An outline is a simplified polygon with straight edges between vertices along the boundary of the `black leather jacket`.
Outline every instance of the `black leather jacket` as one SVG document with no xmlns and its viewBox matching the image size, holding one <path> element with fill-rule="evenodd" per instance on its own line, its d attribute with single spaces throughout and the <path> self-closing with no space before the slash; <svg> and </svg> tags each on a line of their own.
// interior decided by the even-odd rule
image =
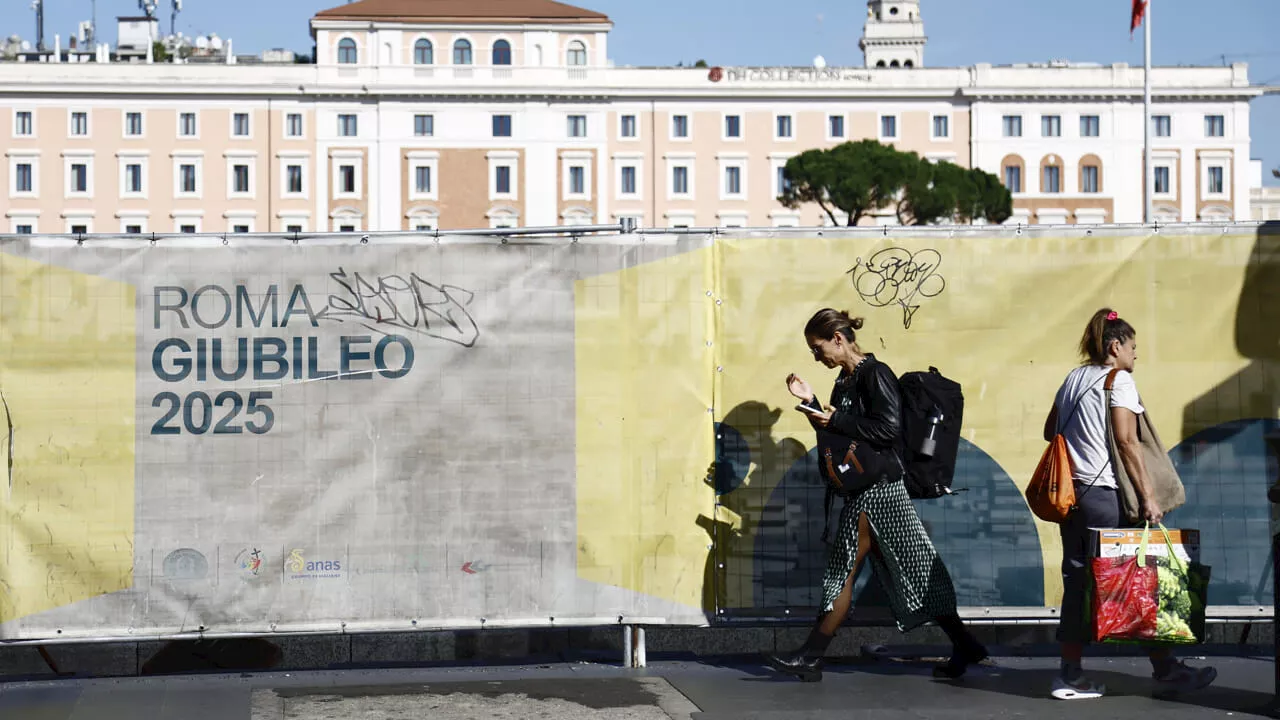
<svg viewBox="0 0 1280 720">
<path fill-rule="evenodd" d="M 901 457 L 902 443 L 902 403 L 898 380 L 888 365 L 877 360 L 873 354 L 868 354 L 863 362 L 851 373 L 842 370 L 833 387 L 829 404 L 835 410 L 827 429 L 853 439 L 870 443 L 881 448 L 892 447 Z"/>
</svg>

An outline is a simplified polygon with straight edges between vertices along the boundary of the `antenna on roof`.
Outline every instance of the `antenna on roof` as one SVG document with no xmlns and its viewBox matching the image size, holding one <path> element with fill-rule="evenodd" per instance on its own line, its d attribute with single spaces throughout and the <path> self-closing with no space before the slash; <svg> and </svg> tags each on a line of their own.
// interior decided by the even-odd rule
<svg viewBox="0 0 1280 720">
<path fill-rule="evenodd" d="M 182 9 L 182 0 L 172 0 L 171 25 L 171 35 L 176 33 L 176 18 L 178 14 Z"/>
<path fill-rule="evenodd" d="M 45 51 L 44 34 L 44 25 L 43 0 L 33 0 L 32 7 L 36 12 L 37 40 L 37 51 Z"/>
</svg>

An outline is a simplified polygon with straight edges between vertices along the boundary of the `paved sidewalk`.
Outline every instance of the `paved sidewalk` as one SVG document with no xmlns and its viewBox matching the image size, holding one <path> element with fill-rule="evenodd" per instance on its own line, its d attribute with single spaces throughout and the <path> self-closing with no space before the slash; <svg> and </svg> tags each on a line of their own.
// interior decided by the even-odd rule
<svg viewBox="0 0 1280 720">
<path fill-rule="evenodd" d="M 1048 699 L 1047 690 L 1057 662 L 1052 658 L 998 658 L 956 682 L 935 681 L 930 674 L 932 660 L 855 658 L 831 664 L 822 683 L 808 684 L 777 676 L 756 659 L 739 657 L 712 662 L 660 661 L 641 671 L 601 663 L 582 662 L 539 665 L 253 673 L 90 680 L 71 679 L 0 684 L 0 718 L 19 720 L 214 720 L 391 720 L 395 718 L 514 718 L 540 718 L 646 720 L 820 720 L 851 717 L 884 720 L 915 718 L 998 718 L 1119 720 L 1142 716 L 1171 720 L 1214 717 L 1267 717 L 1260 712 L 1271 701 L 1274 665 L 1269 658 L 1221 657 L 1190 661 L 1217 665 L 1220 677 L 1212 688 L 1182 699 L 1154 699 L 1146 659 L 1129 657 L 1090 659 L 1087 667 L 1112 690 L 1106 699 L 1066 702 Z"/>
</svg>

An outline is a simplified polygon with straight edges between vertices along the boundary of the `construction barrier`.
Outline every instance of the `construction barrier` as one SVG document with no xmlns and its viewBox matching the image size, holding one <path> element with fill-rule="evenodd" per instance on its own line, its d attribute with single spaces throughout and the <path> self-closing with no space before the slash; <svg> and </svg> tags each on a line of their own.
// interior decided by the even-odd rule
<svg viewBox="0 0 1280 720">
<path fill-rule="evenodd" d="M 825 397 L 835 373 L 815 364 L 800 331 L 813 311 L 830 305 L 867 318 L 859 342 L 899 373 L 935 366 L 965 388 L 964 434 L 953 497 L 916 502 L 970 617 L 1052 621 L 1061 591 L 1057 527 L 1034 520 L 1021 494 L 1045 444 L 1040 430 L 1088 318 L 1097 307 L 1113 306 L 1139 330 L 1138 387 L 1187 487 L 1188 501 L 1165 524 L 1201 529 L 1213 617 L 1271 617 L 1271 511 L 1264 494 L 1276 477 L 1280 405 L 1280 231 L 1266 226 L 943 228 L 650 231 L 521 237 L 434 234 L 121 238 L 0 237 L 0 384 L 8 464 L 0 511 L 0 640 L 17 641 L 617 624 L 704 624 L 812 617 L 819 603 L 823 487 L 816 471 L 811 430 L 783 386 L 788 372 L 800 373 Z M 872 607 L 883 600 L 863 577 L 858 603 Z"/>
</svg>

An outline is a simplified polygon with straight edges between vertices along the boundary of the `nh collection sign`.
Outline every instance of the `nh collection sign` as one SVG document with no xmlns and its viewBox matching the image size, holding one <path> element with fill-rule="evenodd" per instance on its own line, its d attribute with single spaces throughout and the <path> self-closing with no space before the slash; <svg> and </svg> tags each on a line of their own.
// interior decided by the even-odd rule
<svg viewBox="0 0 1280 720">
<path fill-rule="evenodd" d="M 709 69 L 708 78 L 712 82 L 869 82 L 872 78 L 871 73 L 848 68 L 778 67 L 730 67 L 726 68 L 717 66 Z"/>
</svg>

